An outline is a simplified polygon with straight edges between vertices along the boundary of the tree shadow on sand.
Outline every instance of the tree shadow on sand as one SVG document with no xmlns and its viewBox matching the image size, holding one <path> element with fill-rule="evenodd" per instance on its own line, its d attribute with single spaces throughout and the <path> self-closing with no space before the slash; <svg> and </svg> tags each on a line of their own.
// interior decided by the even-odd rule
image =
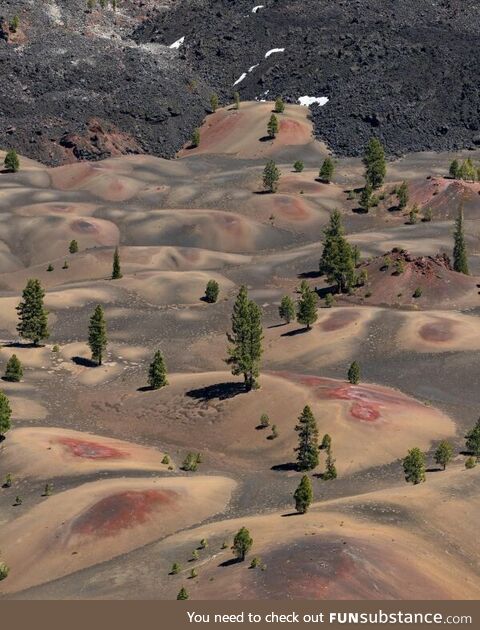
<svg viewBox="0 0 480 630">
<path fill-rule="evenodd" d="M 238 558 L 233 558 L 223 562 L 218 565 L 220 567 L 227 567 L 235 565 L 242 562 L 242 560 Z"/>
<path fill-rule="evenodd" d="M 200 388 L 187 391 L 186 396 L 194 399 L 206 401 L 213 400 L 213 399 L 226 400 L 234 397 L 240 394 L 246 393 L 245 385 L 243 383 L 233 382 L 227 382 L 207 386 Z"/>
<path fill-rule="evenodd" d="M 288 462 L 286 463 L 274 465 L 271 468 L 271 470 L 276 471 L 298 471 L 298 466 L 296 462 Z"/>
<path fill-rule="evenodd" d="M 84 367 L 98 367 L 98 364 L 90 359 L 83 357 L 78 356 L 74 356 L 70 358 L 74 364 Z"/>
<path fill-rule="evenodd" d="M 291 337 L 308 332 L 310 331 L 307 327 L 303 327 L 290 331 L 286 332 L 281 335 L 281 337 Z"/>
</svg>

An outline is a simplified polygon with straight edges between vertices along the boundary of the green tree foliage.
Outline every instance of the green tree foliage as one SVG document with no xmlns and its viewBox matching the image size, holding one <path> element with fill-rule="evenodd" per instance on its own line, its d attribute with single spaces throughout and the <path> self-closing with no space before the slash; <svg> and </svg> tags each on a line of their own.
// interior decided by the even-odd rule
<svg viewBox="0 0 480 630">
<path fill-rule="evenodd" d="M 258 386 L 257 379 L 259 375 L 261 357 L 263 352 L 262 345 L 263 335 L 261 310 L 256 303 L 248 299 L 247 287 L 241 286 L 235 302 L 232 315 L 232 332 L 227 335 L 229 343 L 227 364 L 231 365 L 232 375 L 243 375 L 247 392 Z"/>
<path fill-rule="evenodd" d="M 435 452 L 435 462 L 443 467 L 443 470 L 445 470 L 447 465 L 449 464 L 453 457 L 454 452 L 452 444 L 444 439 L 438 446 Z"/>
<path fill-rule="evenodd" d="M 322 182 L 326 183 L 330 183 L 332 179 L 334 171 L 335 166 L 333 161 L 331 157 L 326 157 L 323 162 L 323 163 L 319 172 L 319 178 Z"/>
<path fill-rule="evenodd" d="M 181 567 L 179 563 L 175 562 L 172 565 L 170 572 L 171 575 L 175 575 L 181 572 Z"/>
<path fill-rule="evenodd" d="M 297 512 L 301 514 L 305 514 L 308 510 L 313 500 L 313 491 L 312 484 L 310 479 L 307 475 L 303 475 L 301 480 L 297 488 L 294 493 L 295 507 Z"/>
<path fill-rule="evenodd" d="M 118 247 L 115 247 L 113 259 L 112 274 L 111 276 L 112 280 L 118 279 L 122 278 L 120 258 Z"/>
<path fill-rule="evenodd" d="M 267 428 L 270 424 L 270 420 L 268 414 L 264 413 L 262 413 L 260 417 L 260 421 L 259 426 L 263 428 Z"/>
<path fill-rule="evenodd" d="M 285 109 L 285 104 L 282 98 L 281 97 L 277 97 L 274 108 L 275 113 L 283 113 Z"/>
<path fill-rule="evenodd" d="M 240 95 L 238 91 L 236 92 L 234 92 L 234 106 L 236 110 L 239 110 L 240 108 Z"/>
<path fill-rule="evenodd" d="M 314 324 L 318 317 L 317 312 L 317 307 L 318 297 L 316 292 L 308 288 L 304 291 L 303 291 L 297 305 L 297 322 L 307 327 L 307 330 L 310 330 L 312 325 Z"/>
<path fill-rule="evenodd" d="M 468 469 L 472 469 L 476 467 L 477 462 L 476 458 L 472 457 L 468 457 L 465 461 L 465 468 Z"/>
<path fill-rule="evenodd" d="M 20 167 L 20 163 L 18 155 L 15 149 L 11 149 L 7 151 L 4 161 L 4 166 L 7 171 L 14 172 L 18 172 Z"/>
<path fill-rule="evenodd" d="M 279 317 L 283 320 L 288 324 L 295 319 L 296 313 L 295 305 L 292 299 L 288 295 L 284 295 L 282 299 L 279 308 Z"/>
<path fill-rule="evenodd" d="M 0 581 L 1 581 L 7 578 L 10 570 L 8 566 L 5 562 L 0 561 Z"/>
<path fill-rule="evenodd" d="M 476 182 L 477 172 L 475 168 L 471 159 L 467 158 L 460 167 L 459 172 L 459 178 L 463 180 L 467 181 Z"/>
<path fill-rule="evenodd" d="M 299 173 L 303 171 L 304 169 L 304 165 L 303 161 L 299 160 L 297 160 L 293 165 L 295 172 Z"/>
<path fill-rule="evenodd" d="M 212 112 L 215 113 L 218 107 L 219 101 L 217 94 L 216 95 L 215 93 L 210 96 L 210 104 Z"/>
<path fill-rule="evenodd" d="M 399 188 L 397 190 L 398 206 L 400 210 L 404 210 L 407 206 L 409 198 L 409 193 L 407 181 L 403 181 Z"/>
<path fill-rule="evenodd" d="M 459 179 L 460 177 L 460 165 L 457 159 L 455 159 L 451 162 L 450 166 L 449 171 L 450 178 L 451 177 L 454 179 Z"/>
<path fill-rule="evenodd" d="M 248 529 L 243 526 L 237 533 L 234 538 L 233 545 L 232 549 L 234 554 L 240 561 L 244 561 L 248 552 L 249 552 L 253 545 L 253 540 Z"/>
<path fill-rule="evenodd" d="M 453 256 L 453 266 L 455 271 L 468 275 L 469 271 L 466 244 L 464 230 L 464 221 L 463 208 L 460 208 L 458 214 L 455 224 Z"/>
<path fill-rule="evenodd" d="M 474 427 L 470 430 L 466 436 L 466 447 L 467 451 L 473 455 L 477 460 L 480 460 L 480 418 L 476 423 Z"/>
<path fill-rule="evenodd" d="M 219 285 L 217 281 L 212 279 L 207 282 L 205 293 L 205 301 L 209 303 L 216 303 L 218 299 L 219 293 Z"/>
<path fill-rule="evenodd" d="M 431 222 L 433 217 L 433 213 L 431 208 L 429 207 L 424 210 L 423 219 L 424 222 Z"/>
<path fill-rule="evenodd" d="M 313 470 L 318 464 L 319 459 L 318 436 L 318 431 L 317 424 L 310 407 L 306 405 L 298 419 L 298 424 L 294 427 L 298 435 L 297 459 L 298 469 L 304 471 Z"/>
<path fill-rule="evenodd" d="M 187 600 L 189 599 L 189 595 L 186 589 L 182 585 L 182 587 L 177 595 L 177 600 Z"/>
<path fill-rule="evenodd" d="M 191 143 L 191 147 L 194 148 L 198 147 L 200 143 L 200 131 L 197 127 L 192 134 Z"/>
<path fill-rule="evenodd" d="M 90 319 L 88 331 L 88 344 L 91 351 L 92 359 L 94 361 L 100 366 L 107 346 L 107 330 L 103 306 L 97 305 Z"/>
<path fill-rule="evenodd" d="M 39 342 L 49 337 L 48 322 L 48 314 L 44 307 L 44 299 L 45 293 L 38 279 L 29 279 L 25 288 L 22 294 L 22 300 L 16 308 L 19 319 L 17 330 L 22 337 L 31 341 L 37 346 Z"/>
<path fill-rule="evenodd" d="M 201 463 L 201 455 L 198 453 L 189 452 L 185 458 L 182 467 L 184 471 L 196 472 L 198 468 L 199 463 Z"/>
<path fill-rule="evenodd" d="M 263 183 L 264 189 L 271 193 L 275 193 L 277 190 L 280 177 L 280 172 L 273 160 L 269 160 L 266 165 L 263 172 Z"/>
<path fill-rule="evenodd" d="M 421 297 L 423 292 L 423 291 L 421 287 L 417 287 L 414 292 L 413 294 L 413 298 L 417 299 Z"/>
<path fill-rule="evenodd" d="M 0 391 L 0 437 L 3 437 L 7 431 L 11 428 L 11 417 L 12 411 L 10 405 L 9 400 L 5 394 Z"/>
<path fill-rule="evenodd" d="M 70 245 L 68 246 L 68 250 L 70 253 L 71 254 L 76 254 L 78 251 L 78 244 L 76 240 L 74 238 L 73 241 L 70 241 Z"/>
<path fill-rule="evenodd" d="M 11 382 L 18 382 L 22 379 L 23 375 L 23 368 L 21 363 L 17 356 L 14 353 L 10 358 L 7 363 L 5 372 L 4 379 Z"/>
<path fill-rule="evenodd" d="M 271 434 L 268 439 L 273 440 L 279 437 L 279 432 L 276 424 L 273 424 L 271 427 Z"/>
<path fill-rule="evenodd" d="M 50 263 L 47 268 L 47 272 L 53 272 L 54 270 L 54 266 Z"/>
<path fill-rule="evenodd" d="M 406 481 L 414 484 L 418 484 L 426 480 L 426 458 L 424 453 L 418 448 L 416 447 L 410 450 L 409 450 L 407 455 L 403 460 L 403 467 Z"/>
<path fill-rule="evenodd" d="M 345 238 L 343 226 L 340 213 L 336 210 L 331 213 L 329 224 L 324 230 L 323 247 L 323 251 L 319 266 L 320 273 L 325 274 L 329 282 L 335 283 L 336 287 L 339 292 L 343 292 L 351 288 L 355 281 L 355 273 L 354 254 L 353 249 Z"/>
<path fill-rule="evenodd" d="M 384 148 L 377 138 L 371 138 L 366 148 L 366 149 L 363 161 L 365 168 L 365 178 L 367 183 L 370 184 L 373 189 L 379 188 L 383 183 L 386 173 L 386 164 Z"/>
<path fill-rule="evenodd" d="M 355 361 L 350 365 L 348 372 L 348 382 L 354 385 L 358 384 L 360 380 L 360 368 L 359 364 Z"/>
<path fill-rule="evenodd" d="M 370 209 L 373 205 L 373 189 L 370 183 L 367 182 L 361 193 L 359 200 L 359 205 L 362 210 L 366 213 L 368 213 Z"/>
<path fill-rule="evenodd" d="M 330 292 L 325 295 L 325 307 L 327 308 L 331 308 L 333 307 L 335 303 L 335 299 L 332 293 Z"/>
<path fill-rule="evenodd" d="M 275 138 L 278 133 L 279 129 L 278 119 L 276 115 L 272 113 L 267 126 L 267 130 L 268 134 L 271 138 Z"/>
<path fill-rule="evenodd" d="M 153 359 L 149 367 L 148 374 L 148 384 L 150 388 L 155 389 L 159 389 L 167 385 L 168 385 L 166 365 L 165 364 L 164 358 L 160 350 L 157 350 L 154 355 Z"/>
<path fill-rule="evenodd" d="M 327 451 L 331 449 L 332 440 L 330 435 L 329 434 L 325 434 L 322 439 L 321 446 L 319 447 L 323 450 L 327 450 Z"/>
<path fill-rule="evenodd" d="M 323 480 L 332 480 L 337 478 L 337 470 L 335 464 L 335 460 L 332 453 L 331 447 L 329 447 L 327 451 L 326 466 L 325 471 L 322 476 Z"/>
<path fill-rule="evenodd" d="M 20 19 L 18 15 L 14 15 L 10 22 L 9 27 L 9 28 L 12 33 L 16 33 L 20 25 Z"/>
</svg>

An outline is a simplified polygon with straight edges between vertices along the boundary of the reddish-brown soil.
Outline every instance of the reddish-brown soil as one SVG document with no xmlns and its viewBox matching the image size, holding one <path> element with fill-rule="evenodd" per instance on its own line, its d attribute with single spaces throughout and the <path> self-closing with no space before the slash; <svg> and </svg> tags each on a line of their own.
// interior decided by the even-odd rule
<svg viewBox="0 0 480 630">
<path fill-rule="evenodd" d="M 57 442 L 65 447 L 68 451 L 70 453 L 77 457 L 96 460 L 113 458 L 118 459 L 130 457 L 127 452 L 91 441 L 75 439 L 72 438 L 62 437 L 57 439 Z"/>
</svg>

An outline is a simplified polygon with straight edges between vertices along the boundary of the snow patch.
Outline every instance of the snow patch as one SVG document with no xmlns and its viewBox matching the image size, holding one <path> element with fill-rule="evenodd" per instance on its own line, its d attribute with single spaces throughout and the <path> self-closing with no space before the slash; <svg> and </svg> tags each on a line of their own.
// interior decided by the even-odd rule
<svg viewBox="0 0 480 630">
<path fill-rule="evenodd" d="M 179 49 L 182 44 L 183 44 L 185 40 L 185 35 L 170 45 L 169 48 L 174 49 Z"/>
<path fill-rule="evenodd" d="M 251 66 L 248 71 L 250 74 L 257 66 L 258 68 L 259 64 L 254 64 L 256 65 Z"/>
<path fill-rule="evenodd" d="M 273 54 L 276 53 L 284 52 L 285 50 L 285 48 L 275 48 L 270 50 L 265 54 L 265 58 L 267 58 Z"/>
<path fill-rule="evenodd" d="M 238 84 L 244 80 L 247 75 L 248 74 L 244 72 L 233 84 L 233 86 L 237 85 Z"/>
<path fill-rule="evenodd" d="M 260 9 L 264 8 L 264 5 L 258 5 L 252 8 L 252 13 L 257 13 Z"/>
<path fill-rule="evenodd" d="M 303 96 L 298 98 L 298 100 L 299 104 L 303 106 L 308 106 L 307 107 L 315 103 L 316 103 L 320 106 L 323 106 L 329 102 L 329 98 L 327 97 L 319 97 Z"/>
</svg>

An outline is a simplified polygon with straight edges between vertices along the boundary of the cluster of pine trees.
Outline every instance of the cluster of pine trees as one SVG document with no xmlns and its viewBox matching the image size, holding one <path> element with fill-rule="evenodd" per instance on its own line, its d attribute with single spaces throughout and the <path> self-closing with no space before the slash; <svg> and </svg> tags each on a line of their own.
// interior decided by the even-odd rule
<svg viewBox="0 0 480 630">
<path fill-rule="evenodd" d="M 450 165 L 449 170 L 449 174 L 453 179 L 469 181 L 471 182 L 480 181 L 480 168 L 475 166 L 470 158 L 468 158 L 460 163 L 457 159 L 453 160 Z"/>
</svg>

